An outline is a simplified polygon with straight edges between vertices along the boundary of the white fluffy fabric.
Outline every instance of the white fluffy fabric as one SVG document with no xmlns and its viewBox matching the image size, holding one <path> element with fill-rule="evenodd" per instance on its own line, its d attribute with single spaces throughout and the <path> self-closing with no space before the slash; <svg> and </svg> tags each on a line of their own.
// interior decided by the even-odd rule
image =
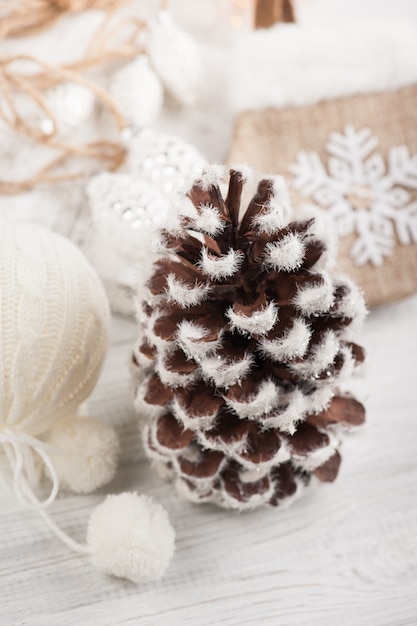
<svg viewBox="0 0 417 626">
<path fill-rule="evenodd" d="M 289 233 L 277 241 L 272 243 L 268 243 L 266 247 L 266 253 L 265 264 L 279 271 L 291 271 L 300 267 L 304 257 L 305 248 L 299 234 L 293 233 Z"/>
<path fill-rule="evenodd" d="M 191 287 L 179 279 L 172 273 L 167 276 L 167 292 L 168 300 L 176 303 L 185 308 L 190 306 L 194 306 L 202 302 L 208 294 L 210 290 L 210 286 L 196 283 L 195 285 Z"/>
<path fill-rule="evenodd" d="M 234 249 L 230 248 L 227 254 L 220 257 L 213 256 L 208 252 L 207 248 L 203 247 L 202 252 L 202 256 L 199 265 L 204 273 L 212 279 L 214 280 L 229 277 L 236 273 L 243 258 L 243 253 Z"/>
<path fill-rule="evenodd" d="M 232 329 L 234 329 L 240 332 L 260 335 L 269 332 L 274 326 L 278 316 L 278 310 L 274 303 L 270 302 L 266 307 L 255 312 L 250 316 L 235 313 L 231 306 L 225 313 L 230 321 Z"/>
<path fill-rule="evenodd" d="M 321 25 L 285 24 L 243 35 L 236 41 L 232 55 L 230 95 L 235 111 L 313 104 L 324 99 L 396 88 L 417 81 L 417 34 L 414 28 L 406 21 L 389 22 L 372 19 L 343 23 L 322 21 Z"/>
<path fill-rule="evenodd" d="M 300 318 L 296 318 L 291 329 L 282 337 L 274 340 L 262 339 L 259 343 L 262 352 L 268 357 L 274 361 L 285 361 L 292 358 L 304 356 L 308 346 L 311 336 L 311 330 L 305 321 Z"/>
<path fill-rule="evenodd" d="M 122 493 L 124 494 L 107 496 L 106 500 L 93 511 L 88 527 L 87 542 L 92 552 L 91 558 L 94 566 L 101 572 L 122 578 L 126 578 L 136 583 L 142 583 L 161 579 L 167 568 L 175 551 L 175 533 L 164 508 L 150 497 L 133 493 Z"/>
</svg>

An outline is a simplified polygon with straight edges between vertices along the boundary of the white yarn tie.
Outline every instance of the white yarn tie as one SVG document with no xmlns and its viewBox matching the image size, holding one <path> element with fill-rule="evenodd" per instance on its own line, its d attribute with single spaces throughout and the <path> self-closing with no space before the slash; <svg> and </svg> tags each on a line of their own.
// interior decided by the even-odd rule
<svg viewBox="0 0 417 626">
<path fill-rule="evenodd" d="M 13 477 L 13 488 L 16 496 L 21 505 L 38 512 L 48 526 L 61 541 L 75 551 L 86 555 L 91 553 L 89 546 L 77 542 L 69 537 L 52 519 L 46 509 L 50 507 L 57 497 L 59 489 L 59 477 L 48 453 L 51 447 L 38 439 L 27 434 L 11 430 L 7 428 L 0 432 L 0 445 L 2 445 L 11 469 Z M 48 471 L 52 484 L 49 494 L 45 500 L 39 499 L 31 485 L 34 468 L 32 454 L 37 454 Z"/>
</svg>

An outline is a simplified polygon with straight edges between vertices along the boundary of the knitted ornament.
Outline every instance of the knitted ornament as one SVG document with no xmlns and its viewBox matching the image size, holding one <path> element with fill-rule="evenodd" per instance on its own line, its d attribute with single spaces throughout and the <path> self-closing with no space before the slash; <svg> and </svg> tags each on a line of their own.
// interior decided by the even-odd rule
<svg viewBox="0 0 417 626">
<path fill-rule="evenodd" d="M 0 221 L 0 480 L 11 485 L 20 503 L 39 512 L 52 531 L 66 544 L 78 552 L 90 555 L 99 564 L 107 549 L 98 541 L 103 533 L 111 534 L 113 521 L 110 516 L 107 526 L 101 525 L 99 534 L 90 528 L 88 545 L 77 543 L 64 533 L 50 517 L 48 509 L 57 496 L 60 483 L 79 493 L 86 493 L 106 483 L 114 476 L 119 442 L 113 429 L 96 419 L 77 417 L 78 407 L 91 393 L 99 376 L 108 344 L 110 315 L 106 296 L 95 272 L 77 248 L 69 241 L 49 231 L 30 224 Z M 123 575 L 126 553 L 112 552 L 113 560 L 107 556 L 105 572 Z M 51 486 L 49 495 L 42 501 L 35 491 L 40 478 L 39 467 L 43 467 Z M 149 559 L 148 553 L 138 549 L 129 555 L 129 567 Z M 149 534 L 147 524 L 132 531 L 135 536 L 142 531 L 145 539 Z M 128 510 L 121 499 L 118 504 L 120 513 Z M 124 541 L 131 541 L 128 532 Z M 153 549 L 156 554 L 159 550 L 157 545 Z"/>
<path fill-rule="evenodd" d="M 241 210 L 241 198 L 247 170 L 232 170 L 226 199 L 221 192 L 222 168 L 209 167 L 195 183 L 183 203 L 177 226 L 163 235 L 163 248 L 148 282 L 149 294 L 138 311 L 142 336 L 133 358 L 136 381 L 136 408 L 148 418 L 143 430 L 146 452 L 161 470 L 174 478 L 179 492 L 194 502 L 212 502 L 239 510 L 266 504 L 276 505 L 298 493 L 314 476 L 322 481 L 334 481 L 340 464 L 339 446 L 342 433 L 364 421 L 364 407 L 341 388 L 364 358 L 363 350 L 352 341 L 352 335 L 366 313 L 361 293 L 346 276 L 329 276 L 333 247 L 327 226 L 318 212 L 311 210 L 296 214 L 290 208 L 287 188 L 281 176 L 263 178 L 246 210 Z"/>
</svg>

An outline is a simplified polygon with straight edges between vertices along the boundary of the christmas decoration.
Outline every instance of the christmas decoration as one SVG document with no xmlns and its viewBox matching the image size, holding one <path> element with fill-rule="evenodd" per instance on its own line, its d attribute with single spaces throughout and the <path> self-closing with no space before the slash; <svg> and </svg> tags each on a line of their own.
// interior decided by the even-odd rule
<svg viewBox="0 0 417 626">
<path fill-rule="evenodd" d="M 94 266 L 98 268 L 114 311 L 123 315 L 133 316 L 133 296 L 137 288 L 139 274 L 145 273 L 151 262 L 154 242 L 157 228 L 162 226 L 168 214 L 169 206 L 167 197 L 154 185 L 146 180 L 127 174 L 102 173 L 91 179 L 86 187 L 93 218 L 92 231 L 88 247 L 88 255 Z M 103 246 L 107 251 L 103 257 Z"/>
<path fill-rule="evenodd" d="M 378 140 L 367 127 L 357 131 L 351 126 L 347 126 L 342 133 L 331 133 L 324 149 L 330 157 L 328 173 L 317 152 L 300 152 L 290 170 L 294 176 L 293 186 L 304 196 L 329 209 L 336 231 L 341 238 L 356 232 L 358 236 L 351 249 L 351 256 L 357 265 L 368 263 L 381 266 L 385 257 L 392 254 L 395 243 L 395 233 L 401 244 L 417 243 L 417 203 L 413 198 L 417 189 L 417 155 L 410 155 L 406 145 L 392 146 L 389 150 L 386 164 L 381 154 L 375 151 L 378 145 Z"/>
<path fill-rule="evenodd" d="M 22 505 L 38 512 L 52 531 L 68 546 L 79 553 L 89 555 L 99 568 L 115 575 L 138 579 L 138 571 L 143 578 L 161 575 L 172 553 L 173 534 L 166 517 L 156 506 L 133 495 L 113 497 L 112 504 L 126 520 L 136 511 L 144 515 L 149 508 L 148 515 L 160 529 L 165 529 L 167 540 L 157 539 L 149 533 L 149 522 L 142 518 L 137 527 L 131 530 L 124 528 L 125 545 L 136 548 L 127 556 L 116 551 L 109 553 L 110 536 L 119 532 L 113 526 L 116 517 L 114 513 L 103 521 L 97 511 L 90 524 L 87 544 L 75 543 L 51 518 L 48 510 L 58 495 L 60 483 L 82 494 L 103 485 L 114 476 L 119 443 L 113 430 L 96 419 L 77 417 L 78 407 L 93 390 L 101 369 L 108 343 L 110 314 L 107 299 L 95 272 L 80 252 L 71 242 L 49 231 L 30 224 L 0 221 L 0 357 L 1 363 L 0 394 L 0 478 L 5 485 L 9 484 Z M 37 488 L 40 478 L 39 466 L 44 469 L 45 478 L 51 483 L 49 495 L 43 500 L 38 497 Z"/>
<path fill-rule="evenodd" d="M 162 110 L 163 100 L 163 87 L 158 77 L 149 65 L 149 61 L 145 55 L 141 55 L 117 72 L 112 81 L 110 92 L 114 100 L 117 104 L 124 116 L 128 124 L 137 127 L 145 127 L 153 123 L 157 118 Z"/>
<path fill-rule="evenodd" d="M 196 102 L 198 86 L 201 75 L 202 67 L 199 49 L 190 35 L 178 27 L 173 21 L 169 13 L 165 11 L 161 11 L 155 20 L 150 24 L 147 43 L 147 50 L 151 63 L 167 89 L 176 100 L 183 105 L 188 106 L 192 105 Z"/>
<path fill-rule="evenodd" d="M 126 174 L 103 173 L 91 178 L 86 189 L 93 217 L 93 231 L 88 244 L 88 255 L 103 280 L 114 312 L 133 317 L 133 295 L 138 290 L 139 274 L 145 275 L 152 261 L 156 230 L 164 224 L 179 189 L 188 187 L 191 180 L 201 171 L 206 162 L 196 149 L 176 137 L 160 134 L 148 129 L 136 132 L 125 133 L 127 151 Z M 106 249 L 106 255 L 102 255 L 103 245 Z"/>
<path fill-rule="evenodd" d="M 96 508 L 90 520 L 87 537 L 93 553 L 92 559 L 94 565 L 99 571 L 139 583 L 154 581 L 162 577 L 171 561 L 175 548 L 175 533 L 171 525 L 167 514 L 163 507 L 147 496 L 139 496 L 135 493 L 125 493 L 118 496 L 108 496 L 104 502 Z M 109 534 L 109 527 L 113 530 Z"/>
<path fill-rule="evenodd" d="M 315 28 L 301 25 L 281 25 L 266 31 L 258 31 L 236 46 L 231 93 L 246 111 L 239 114 L 229 158 L 230 162 L 247 162 L 259 169 L 292 175 L 292 200 L 294 205 L 316 202 L 328 210 L 332 225 L 340 239 L 338 266 L 359 284 L 369 307 L 401 298 L 417 291 L 417 143 L 415 139 L 417 59 L 415 30 L 406 24 L 364 23 L 359 25 Z M 269 59 L 280 58 L 280 64 L 270 64 Z M 245 75 L 238 67 L 245 67 Z M 306 47 L 311 52 L 305 57 Z"/>
<path fill-rule="evenodd" d="M 60 479 L 60 486 L 76 493 L 89 493 L 110 482 L 116 473 L 119 450 L 119 441 L 113 428 L 101 422 L 97 418 L 68 416 L 53 424 L 47 442 L 51 447 L 50 458 Z"/>
<path fill-rule="evenodd" d="M 352 341 L 352 335 L 365 314 L 364 302 L 356 286 L 345 276 L 330 277 L 328 271 L 332 261 L 332 240 L 323 217 L 311 210 L 295 214 L 291 211 L 286 184 L 280 176 L 262 179 L 245 212 L 241 210 L 241 195 L 249 174 L 246 169 L 232 170 L 226 200 L 221 192 L 223 169 L 215 166 L 207 168 L 183 200 L 183 210 L 175 227 L 163 233 L 163 247 L 148 281 L 149 293 L 138 310 L 142 336 L 133 357 L 137 409 L 147 418 L 143 437 L 148 455 L 164 473 L 174 477 L 179 492 L 195 502 L 211 502 L 241 510 L 267 504 L 276 505 L 297 494 L 313 475 L 322 481 L 334 481 L 341 460 L 338 450 L 343 431 L 364 421 L 364 407 L 341 389 L 363 359 L 363 350 Z"/>
<path fill-rule="evenodd" d="M 87 192 L 90 202 L 96 227 L 116 250 L 123 253 L 127 260 L 131 262 L 145 261 L 149 253 L 148 246 L 156 228 L 161 226 L 165 220 L 168 212 L 168 200 L 159 190 L 156 186 L 145 180 L 126 174 L 114 174 L 105 172 L 91 178 L 87 186 Z M 143 242 L 143 246 L 138 246 L 139 236 Z"/>
<path fill-rule="evenodd" d="M 187 188 L 193 179 L 201 172 L 207 161 L 194 147 L 177 137 L 153 132 L 149 129 L 133 134 L 127 141 L 128 153 L 126 163 L 126 168 L 132 175 L 151 181 L 162 192 L 171 197 L 179 191 Z"/>
</svg>

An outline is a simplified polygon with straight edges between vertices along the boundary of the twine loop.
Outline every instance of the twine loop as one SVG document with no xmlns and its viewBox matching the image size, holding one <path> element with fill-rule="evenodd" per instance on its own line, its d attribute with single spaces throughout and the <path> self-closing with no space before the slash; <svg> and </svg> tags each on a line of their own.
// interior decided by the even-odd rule
<svg viewBox="0 0 417 626">
<path fill-rule="evenodd" d="M 62 530 L 53 520 L 47 510 L 56 499 L 59 491 L 59 477 L 49 454 L 53 447 L 25 433 L 8 428 L 4 428 L 0 433 L 0 445 L 3 449 L 11 470 L 13 489 L 17 499 L 22 506 L 37 511 L 52 532 L 66 545 L 76 552 L 82 554 L 91 554 L 91 550 L 88 545 L 75 541 Z M 37 495 L 32 485 L 35 481 L 36 473 L 36 455 L 39 457 L 51 480 L 51 488 L 46 498 L 42 500 Z"/>
</svg>

